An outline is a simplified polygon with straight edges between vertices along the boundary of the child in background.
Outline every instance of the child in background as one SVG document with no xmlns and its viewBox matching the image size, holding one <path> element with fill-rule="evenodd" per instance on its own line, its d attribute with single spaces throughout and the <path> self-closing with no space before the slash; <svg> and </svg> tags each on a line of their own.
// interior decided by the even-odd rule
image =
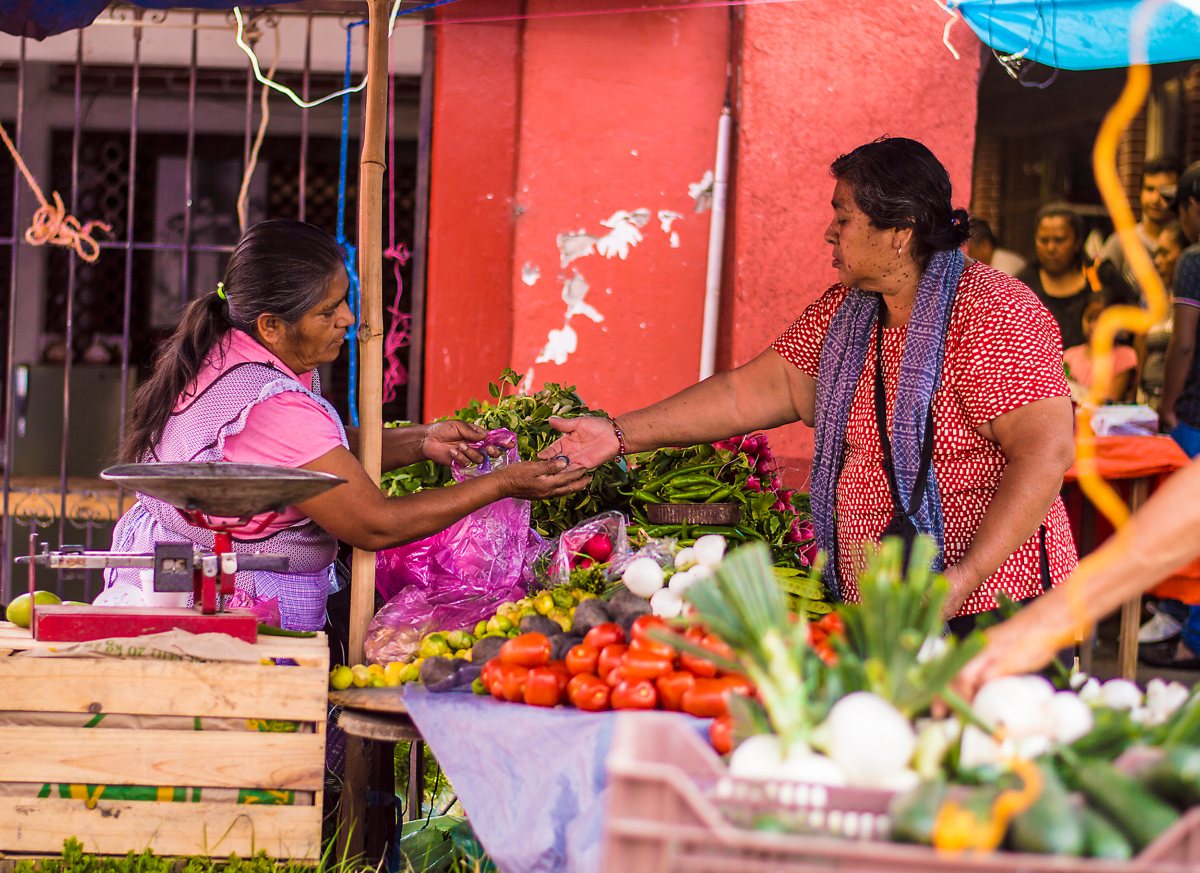
<svg viewBox="0 0 1200 873">
<path fill-rule="evenodd" d="M 1095 324 L 1106 305 L 1102 293 L 1093 293 L 1083 311 L 1082 322 L 1083 343 L 1066 349 L 1063 353 L 1064 364 L 1073 399 L 1077 403 L 1083 403 L 1092 386 L 1093 366 L 1089 345 Z M 1137 356 L 1135 350 L 1127 345 L 1116 344 L 1112 351 L 1112 383 L 1107 395 L 1103 398 L 1103 402 L 1123 402 L 1127 399 L 1137 365 Z"/>
</svg>

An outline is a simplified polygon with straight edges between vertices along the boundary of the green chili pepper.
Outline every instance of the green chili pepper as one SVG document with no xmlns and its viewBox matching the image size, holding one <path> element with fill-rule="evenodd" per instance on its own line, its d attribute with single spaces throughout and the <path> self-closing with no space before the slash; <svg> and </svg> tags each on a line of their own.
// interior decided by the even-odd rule
<svg viewBox="0 0 1200 873">
<path fill-rule="evenodd" d="M 712 492 L 705 501 L 707 503 L 716 503 L 726 499 L 732 495 L 734 488 L 729 485 L 724 485 Z"/>
</svg>

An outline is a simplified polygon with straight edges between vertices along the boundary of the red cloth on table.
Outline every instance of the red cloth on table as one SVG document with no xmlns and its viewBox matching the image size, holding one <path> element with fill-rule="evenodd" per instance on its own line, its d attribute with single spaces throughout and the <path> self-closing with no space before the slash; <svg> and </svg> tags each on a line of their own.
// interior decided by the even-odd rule
<svg viewBox="0 0 1200 873">
<path fill-rule="evenodd" d="M 1151 491 L 1169 475 L 1189 464 L 1190 460 L 1174 440 L 1167 436 L 1107 436 L 1094 438 L 1097 473 L 1112 484 L 1143 477 L 1153 477 Z M 1191 604 L 1200 604 L 1200 560 L 1183 568 L 1161 582 L 1149 592 L 1154 597 L 1176 599 Z M 1067 508 L 1076 529 L 1076 541 L 1082 542 L 1078 535 L 1078 524 L 1082 509 L 1082 495 L 1076 495 L 1076 499 L 1067 499 Z M 1113 532 L 1106 518 L 1097 513 L 1095 538 L 1097 546 Z M 1065 477 L 1065 482 L 1078 482 L 1077 464 L 1069 470 Z M 1128 488 L 1118 488 L 1123 491 L 1128 500 Z"/>
</svg>

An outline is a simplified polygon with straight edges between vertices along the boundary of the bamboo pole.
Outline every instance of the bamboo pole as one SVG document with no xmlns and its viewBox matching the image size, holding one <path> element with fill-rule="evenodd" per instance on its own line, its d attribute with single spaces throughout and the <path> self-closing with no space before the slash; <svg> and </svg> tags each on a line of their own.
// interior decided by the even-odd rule
<svg viewBox="0 0 1200 873">
<path fill-rule="evenodd" d="M 359 459 L 371 479 L 378 483 L 381 474 L 383 305 L 382 300 L 382 191 L 385 162 L 386 105 L 388 78 L 388 0 L 369 0 L 368 30 L 367 85 L 364 94 L 364 121 L 358 191 L 358 262 L 361 293 L 358 331 L 359 353 Z M 352 856 L 362 851 L 366 821 L 367 769 L 365 741 L 348 737 L 341 803 L 340 849 Z M 363 662 L 365 635 L 373 613 L 375 582 L 375 552 L 355 548 L 353 554 L 348 658 L 352 664 Z"/>
</svg>

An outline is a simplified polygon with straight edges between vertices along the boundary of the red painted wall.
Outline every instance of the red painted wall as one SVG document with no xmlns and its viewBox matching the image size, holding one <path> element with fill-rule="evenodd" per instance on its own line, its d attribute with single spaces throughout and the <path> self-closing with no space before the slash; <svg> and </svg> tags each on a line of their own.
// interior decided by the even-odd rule
<svg viewBox="0 0 1200 873">
<path fill-rule="evenodd" d="M 449 412 L 480 393 L 480 374 L 494 378 L 511 360 L 513 312 L 510 278 L 513 240 L 513 193 L 515 186 L 517 129 L 520 124 L 520 28 L 509 24 L 453 24 L 456 18 L 519 15 L 524 4 L 518 0 L 475 0 L 449 6 L 441 17 L 449 23 L 437 29 L 434 65 L 435 96 L 432 126 L 426 310 L 424 403 L 426 420 Z"/>
<path fill-rule="evenodd" d="M 697 375 L 709 213 L 696 214 L 686 189 L 712 166 L 725 82 L 729 14 L 725 8 L 679 10 L 674 0 L 643 0 L 648 12 L 572 17 L 536 17 L 628 3 L 611 0 L 526 0 L 524 24 L 442 26 L 438 32 L 428 295 L 426 414 L 439 415 L 483 392 L 504 365 L 532 374 L 532 380 L 575 383 L 589 403 L 617 413 L 644 405 L 693 382 Z M 963 58 L 955 61 L 940 41 L 946 17 L 932 3 L 840 4 L 808 2 L 745 6 L 737 98 L 737 138 L 732 179 L 719 367 L 743 363 L 760 351 L 834 279 L 822 233 L 829 218 L 829 164 L 837 155 L 884 133 L 925 140 L 949 167 L 959 205 L 968 203 L 979 62 L 978 41 L 960 24 L 951 35 Z M 652 214 L 625 260 L 592 254 L 562 266 L 556 236 L 581 231 L 600 237 L 609 230 L 599 223 L 618 211 L 644 209 Z M 587 285 L 586 302 L 604 321 L 577 314 L 568 320 L 579 345 L 563 364 L 536 362 L 550 331 L 564 328 L 563 286 L 577 273 Z M 797 424 L 772 436 L 793 485 L 807 479 L 812 434 Z M 677 211 L 678 248 L 659 227 L 657 212 Z M 477 2 L 446 7 L 476 17 L 484 7 L 518 7 L 518 2 Z"/>
<path fill-rule="evenodd" d="M 745 11 L 736 189 L 733 193 L 733 262 L 726 324 L 732 326 L 725 365 L 741 365 L 763 350 L 803 308 L 836 280 L 823 234 L 831 217 L 829 164 L 839 155 L 884 134 L 909 136 L 925 142 L 949 169 L 956 205 L 968 206 L 976 115 L 980 43 L 960 21 L 950 33 L 961 59 L 956 61 L 941 42 L 946 16 L 932 3 L 802 3 L 749 6 Z M 786 468 L 785 478 L 792 486 L 805 486 L 811 464 L 812 431 L 798 423 L 772 433 L 772 444 Z"/>
</svg>

